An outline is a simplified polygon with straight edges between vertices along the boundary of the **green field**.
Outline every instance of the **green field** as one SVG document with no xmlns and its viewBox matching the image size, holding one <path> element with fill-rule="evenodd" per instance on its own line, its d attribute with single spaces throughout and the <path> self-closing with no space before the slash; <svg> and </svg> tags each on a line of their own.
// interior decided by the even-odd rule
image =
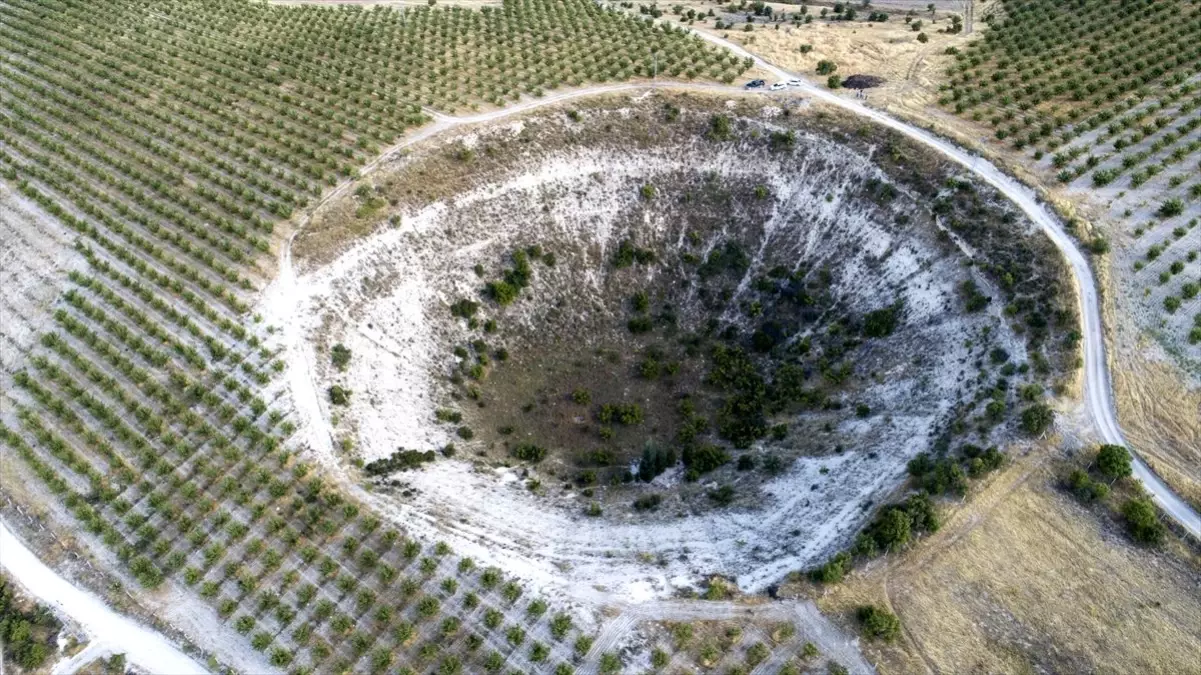
<svg viewBox="0 0 1201 675">
<path fill-rule="evenodd" d="M 70 244 L 82 262 L 60 279 L 67 291 L 52 305 L 48 331 L 20 310 L 20 293 L 5 299 L 5 308 L 39 336 L 19 367 L 5 372 L 0 437 L 93 538 L 112 550 L 141 585 L 156 589 L 170 576 L 186 584 L 276 666 L 296 671 L 491 672 L 511 668 L 571 672 L 591 642 L 563 615 L 492 569 L 482 569 L 443 546 L 424 546 L 369 513 L 298 460 L 289 447 L 297 421 L 268 394 L 284 364 L 259 341 L 268 330 L 247 313 L 268 279 L 282 221 L 303 210 L 436 110 L 446 112 L 506 103 L 555 88 L 639 77 L 657 63 L 660 75 L 732 80 L 747 65 L 682 33 L 605 10 L 586 0 L 532 0 L 477 11 L 437 7 L 401 11 L 282 7 L 238 0 L 155 2 L 136 0 L 5 0 L 0 3 L 0 170 L 3 182 L 28 205 L 64 225 L 65 236 L 22 231 L 35 250 Z M 55 268 L 46 253 L 20 263 L 30 272 Z"/>
</svg>

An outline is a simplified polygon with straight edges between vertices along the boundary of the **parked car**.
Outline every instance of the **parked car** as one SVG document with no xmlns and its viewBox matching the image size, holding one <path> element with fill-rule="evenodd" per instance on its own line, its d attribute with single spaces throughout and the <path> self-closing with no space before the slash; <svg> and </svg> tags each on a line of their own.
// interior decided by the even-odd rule
<svg viewBox="0 0 1201 675">
<path fill-rule="evenodd" d="M 788 86 L 783 82 L 773 83 L 770 87 L 770 91 L 778 91 L 783 90 Z"/>
<path fill-rule="evenodd" d="M 803 86 L 803 81 L 799 79 L 789 79 L 785 84 L 789 87 L 799 87 Z"/>
<path fill-rule="evenodd" d="M 757 79 L 749 82 L 745 85 L 747 89 L 760 88 L 765 87 L 765 81 L 761 79 Z"/>
</svg>

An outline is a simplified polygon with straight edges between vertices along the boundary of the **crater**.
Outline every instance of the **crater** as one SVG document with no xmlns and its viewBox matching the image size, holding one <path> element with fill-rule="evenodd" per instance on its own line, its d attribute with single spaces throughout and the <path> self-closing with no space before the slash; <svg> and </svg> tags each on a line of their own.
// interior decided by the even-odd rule
<svg viewBox="0 0 1201 675">
<path fill-rule="evenodd" d="M 714 572 L 734 577 L 745 590 L 758 590 L 835 552 L 905 480 L 906 463 L 920 453 L 943 454 L 960 441 L 1002 447 L 1014 436 L 1022 388 L 1049 387 L 1069 355 L 1048 337 L 1047 325 L 1072 318 L 1057 299 L 1066 276 L 1048 241 L 998 196 L 889 132 L 801 105 L 791 110 L 698 97 L 670 96 L 602 100 L 440 137 L 360 182 L 352 196 L 332 205 L 297 242 L 301 313 L 294 319 L 308 341 L 306 361 L 338 451 L 329 459 L 369 486 L 387 513 L 426 515 L 441 534 L 477 544 L 482 555 L 518 558 L 551 585 L 598 587 L 632 596 L 668 594 Z"/>
</svg>

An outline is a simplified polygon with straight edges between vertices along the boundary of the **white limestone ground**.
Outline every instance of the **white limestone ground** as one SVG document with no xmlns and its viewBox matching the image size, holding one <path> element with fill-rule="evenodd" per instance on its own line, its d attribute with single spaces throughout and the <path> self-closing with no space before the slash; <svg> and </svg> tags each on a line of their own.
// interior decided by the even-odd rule
<svg viewBox="0 0 1201 675">
<path fill-rule="evenodd" d="M 904 327 L 866 355 L 860 368 L 880 372 L 857 396 L 882 413 L 837 428 L 850 452 L 802 459 L 761 487 L 761 508 L 637 520 L 630 516 L 586 518 L 572 493 L 552 498 L 530 494 L 516 470 L 478 469 L 465 460 L 442 460 L 400 477 L 417 495 L 411 499 L 359 492 L 375 507 L 410 531 L 447 540 L 459 553 L 498 565 L 532 584 L 539 592 L 572 602 L 641 601 L 665 597 L 714 573 L 734 577 L 745 591 L 761 591 L 792 570 L 814 564 L 846 544 L 876 504 L 900 484 L 906 461 L 929 447 L 933 430 L 962 392 L 977 353 L 963 343 L 989 326 L 994 340 L 1021 362 L 1025 350 L 996 314 L 954 316 L 955 288 L 968 274 L 959 258 L 934 245 L 932 224 L 901 231 L 891 225 L 893 215 L 861 207 L 852 192 L 867 177 L 883 177 L 865 157 L 823 138 L 804 136 L 805 162 L 787 166 L 764 151 L 751 159 L 735 146 L 717 150 L 710 144 L 647 150 L 593 149 L 549 155 L 504 180 L 402 215 L 400 225 L 365 238 L 329 265 L 294 277 L 288 265 L 259 308 L 269 322 L 282 327 L 291 392 L 302 424 L 301 435 L 322 463 L 341 472 L 349 459 L 335 450 L 335 435 L 353 433 L 357 453 L 366 462 L 402 448 L 430 449 L 451 441 L 450 428 L 435 424 L 434 411 L 450 402 L 434 380 L 446 368 L 449 351 L 465 334 L 446 309 L 457 298 L 475 296 L 481 283 L 470 270 L 475 263 L 533 243 L 580 242 L 581 257 L 538 271 L 528 295 L 536 299 L 567 289 L 580 300 L 605 288 L 606 262 L 625 232 L 614 224 L 638 202 L 638 186 L 673 175 L 714 173 L 722 180 L 765 179 L 777 202 L 764 231 L 779 234 L 799 259 L 837 265 L 837 291 L 861 313 L 887 305 L 899 294 L 907 307 Z M 354 353 L 350 369 L 337 380 L 354 383 L 350 409 L 330 410 L 324 389 L 336 378 L 320 345 L 343 343 Z M 537 321 L 538 302 L 521 302 L 505 318 L 506 324 Z M 661 238 L 679 228 L 667 218 L 648 218 L 640 227 Z"/>
</svg>

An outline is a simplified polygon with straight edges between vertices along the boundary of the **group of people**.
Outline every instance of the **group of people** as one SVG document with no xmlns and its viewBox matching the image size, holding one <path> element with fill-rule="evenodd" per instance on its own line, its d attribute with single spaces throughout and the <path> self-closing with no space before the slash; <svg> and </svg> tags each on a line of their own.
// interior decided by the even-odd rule
<svg viewBox="0 0 1201 675">
<path fill-rule="evenodd" d="M 866 90 L 862 89 L 858 89 L 856 92 L 856 98 L 859 99 L 866 100 L 867 98 Z"/>
</svg>

